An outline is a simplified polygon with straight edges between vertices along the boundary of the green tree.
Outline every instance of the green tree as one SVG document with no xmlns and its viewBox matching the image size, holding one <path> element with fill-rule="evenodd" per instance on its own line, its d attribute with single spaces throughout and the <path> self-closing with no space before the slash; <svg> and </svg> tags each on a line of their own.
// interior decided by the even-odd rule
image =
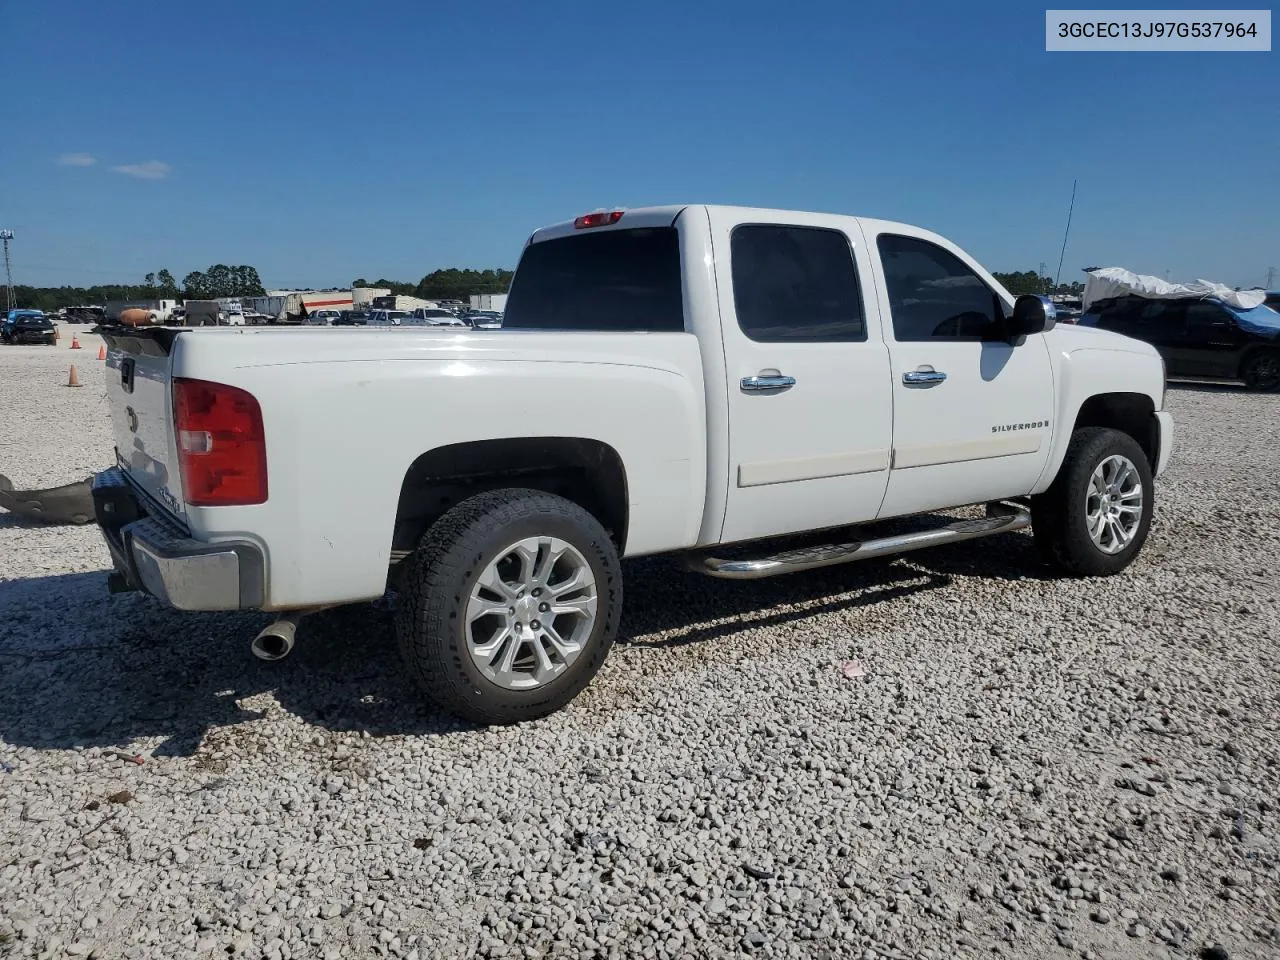
<svg viewBox="0 0 1280 960">
<path fill-rule="evenodd" d="M 1039 275 L 1037 271 L 1030 270 L 1014 273 L 993 273 L 994 277 L 1014 296 L 1029 294 L 1043 295 L 1048 293 L 1053 287 L 1053 281 L 1051 277 Z"/>
<path fill-rule="evenodd" d="M 353 288 L 358 287 L 367 287 L 371 285 L 363 278 L 360 278 L 353 281 L 352 284 Z"/>
<path fill-rule="evenodd" d="M 179 293 L 178 286 L 173 276 L 167 268 L 160 270 L 156 276 L 160 288 L 163 294 L 167 297 L 174 297 Z"/>
<path fill-rule="evenodd" d="M 232 296 L 248 297 L 265 296 L 266 292 L 257 271 L 253 266 L 243 265 L 236 268 L 236 291 Z"/>
<path fill-rule="evenodd" d="M 208 277 L 205 273 L 198 271 L 192 271 L 185 276 L 183 283 L 184 299 L 212 299 L 211 289 Z"/>
<path fill-rule="evenodd" d="M 481 271 L 470 269 L 447 268 L 438 270 L 423 277 L 414 290 L 414 294 L 425 299 L 465 299 L 472 294 L 495 293 L 506 293 L 513 275 L 512 272 L 504 269 L 488 269 Z"/>
<path fill-rule="evenodd" d="M 154 273 L 147 273 L 144 278 L 145 287 L 154 288 L 157 286 L 157 275 Z"/>
</svg>

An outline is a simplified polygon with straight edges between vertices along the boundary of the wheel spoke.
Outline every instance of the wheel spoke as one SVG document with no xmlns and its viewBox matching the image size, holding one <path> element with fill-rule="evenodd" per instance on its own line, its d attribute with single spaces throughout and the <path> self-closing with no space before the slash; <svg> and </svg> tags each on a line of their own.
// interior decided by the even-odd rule
<svg viewBox="0 0 1280 960">
<path fill-rule="evenodd" d="M 571 662 L 581 650 L 581 644 L 565 641 L 552 625 L 546 625 L 543 630 L 544 634 L 566 663 Z"/>
<path fill-rule="evenodd" d="M 586 596 L 565 600 L 557 600 L 551 607 L 550 613 L 554 616 L 564 614 L 591 617 L 595 616 L 597 605 L 597 598 L 593 596 Z"/>
<path fill-rule="evenodd" d="M 471 650 L 475 656 L 485 661 L 488 666 L 492 666 L 492 661 L 504 642 L 513 636 L 509 628 L 505 627 L 495 633 L 491 639 L 482 643 L 472 643 Z"/>
<path fill-rule="evenodd" d="M 542 636 L 537 636 L 532 640 L 532 645 L 538 664 L 539 671 L 542 675 L 542 681 L 545 682 L 556 670 L 555 666 L 552 662 L 544 646 Z"/>
<path fill-rule="evenodd" d="M 534 573 L 531 585 L 538 587 L 546 587 L 556 565 L 568 549 L 568 545 L 560 541 L 554 541 L 545 537 L 539 544 L 539 554 L 540 560 Z"/>
<path fill-rule="evenodd" d="M 509 608 L 507 601 L 492 601 L 473 594 L 468 604 L 466 617 L 469 623 L 485 616 L 494 615 L 506 615 Z"/>
<path fill-rule="evenodd" d="M 540 540 L 531 546 L 529 541 L 524 541 L 514 547 L 510 553 L 520 561 L 519 586 L 528 589 L 535 581 L 535 573 L 542 544 Z"/>
<path fill-rule="evenodd" d="M 511 642 L 505 647 L 501 662 L 497 668 L 497 673 L 501 676 L 511 675 L 518 650 L 524 643 L 522 636 L 513 636 Z"/>
<path fill-rule="evenodd" d="M 1090 513 L 1087 518 L 1089 535 L 1096 541 L 1099 541 L 1104 523 L 1104 515 L 1100 512 L 1095 513 Z"/>
<path fill-rule="evenodd" d="M 477 586 L 488 590 L 504 598 L 514 598 L 515 592 L 499 575 L 496 560 L 483 572 L 477 582 Z"/>
<path fill-rule="evenodd" d="M 590 581 L 590 573 L 588 569 L 580 567 L 574 570 L 569 579 L 556 584 L 548 584 L 547 589 L 557 601 L 567 594 L 571 594 L 582 589 Z"/>
</svg>

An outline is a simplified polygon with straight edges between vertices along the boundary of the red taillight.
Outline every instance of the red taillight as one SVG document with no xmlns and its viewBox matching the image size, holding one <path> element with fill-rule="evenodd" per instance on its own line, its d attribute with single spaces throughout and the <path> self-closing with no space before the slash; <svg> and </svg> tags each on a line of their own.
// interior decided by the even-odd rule
<svg viewBox="0 0 1280 960">
<path fill-rule="evenodd" d="M 259 403 L 250 393 L 235 387 L 206 381 L 177 378 L 173 382 L 174 417 L 184 501 L 193 506 L 243 505 L 263 503 L 267 500 L 267 467 L 264 428 Z"/>
<path fill-rule="evenodd" d="M 575 229 L 582 229 L 616 224 L 623 217 L 624 211 L 620 210 L 615 210 L 608 212 L 600 211 L 581 216 L 575 219 L 574 223 Z"/>
</svg>

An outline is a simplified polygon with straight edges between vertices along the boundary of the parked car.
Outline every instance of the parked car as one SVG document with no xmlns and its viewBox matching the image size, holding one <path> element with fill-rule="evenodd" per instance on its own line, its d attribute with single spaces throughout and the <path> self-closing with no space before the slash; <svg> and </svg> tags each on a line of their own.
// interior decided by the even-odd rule
<svg viewBox="0 0 1280 960">
<path fill-rule="evenodd" d="M 366 325 L 368 321 L 368 315 L 365 311 L 345 310 L 341 310 L 338 317 L 334 322 L 335 325 L 353 326 L 362 325 Z"/>
<path fill-rule="evenodd" d="M 476 329 L 502 329 L 503 314 L 496 311 L 472 311 L 463 316 L 463 320 Z"/>
<path fill-rule="evenodd" d="M 341 313 L 336 310 L 329 310 L 318 310 L 308 316 L 306 323 L 310 325 L 329 326 L 337 324 L 341 318 Z"/>
<path fill-rule="evenodd" d="M 1082 313 L 1082 300 L 1077 297 L 1063 297 L 1056 301 L 1057 322 L 1062 323 L 1078 323 Z"/>
<path fill-rule="evenodd" d="M 431 326 L 448 326 L 463 327 L 468 326 L 460 318 L 451 311 L 441 307 L 436 308 L 417 308 L 410 312 L 413 320 L 419 321 Z"/>
<path fill-rule="evenodd" d="M 1037 296 L 1014 298 L 958 245 L 915 226 L 847 216 L 689 205 L 594 213 L 535 231 L 526 243 L 511 286 L 504 324 L 512 333 L 479 348 L 474 333 L 415 327 L 396 337 L 356 330 L 344 337 L 267 330 L 239 339 L 200 329 L 109 334 L 107 382 L 118 464 L 93 480 L 96 514 L 113 558 L 112 591 L 143 589 L 179 610 L 272 610 L 279 615 L 251 644 L 258 657 L 278 660 L 293 648 L 298 619 L 311 610 L 381 598 L 391 583 L 398 592 L 395 627 L 408 670 L 439 703 L 472 720 L 496 724 L 545 716 L 570 702 L 590 681 L 610 649 L 623 607 L 623 557 L 672 553 L 694 571 L 720 578 L 756 579 L 1028 528 L 1055 570 L 1083 577 L 1119 574 L 1141 551 L 1173 443 L 1161 360 L 1148 344 L 1101 331 L 1054 325 Z M 909 516 L 921 517 L 911 531 L 821 538 L 821 531 Z M 952 520 L 937 511 L 985 504 L 985 517 Z M 781 549 L 770 539 L 805 532 L 819 544 Z"/>
<path fill-rule="evenodd" d="M 1182 299 L 1166 300 L 1129 296 L 1096 301 L 1080 319 L 1079 325 L 1113 331 L 1152 344 L 1163 357 L 1169 376 L 1243 381 L 1251 390 L 1280 390 L 1280 313 L 1265 305 L 1245 311 L 1212 299 Z"/>
<path fill-rule="evenodd" d="M 13 310 L 8 313 L 0 329 L 0 341 L 7 344 L 20 344 L 24 343 L 56 345 L 57 333 L 55 324 L 40 311 L 28 310 Z"/>
<path fill-rule="evenodd" d="M 376 309 L 368 313 L 367 326 L 401 326 L 411 315 L 409 311 L 399 310 Z"/>
</svg>

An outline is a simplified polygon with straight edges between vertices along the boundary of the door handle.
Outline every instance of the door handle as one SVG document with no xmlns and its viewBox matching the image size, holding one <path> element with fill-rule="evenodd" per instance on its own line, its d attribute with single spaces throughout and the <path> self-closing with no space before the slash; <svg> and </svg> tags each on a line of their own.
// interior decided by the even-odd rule
<svg viewBox="0 0 1280 960">
<path fill-rule="evenodd" d="M 783 375 L 757 375 L 742 378 L 740 384 L 742 391 L 753 392 L 786 389 L 796 385 L 796 378 Z"/>
<path fill-rule="evenodd" d="M 904 372 L 902 380 L 906 384 L 931 383 L 941 382 L 946 380 L 948 375 L 943 372 L 932 370 L 916 370 Z"/>
</svg>

